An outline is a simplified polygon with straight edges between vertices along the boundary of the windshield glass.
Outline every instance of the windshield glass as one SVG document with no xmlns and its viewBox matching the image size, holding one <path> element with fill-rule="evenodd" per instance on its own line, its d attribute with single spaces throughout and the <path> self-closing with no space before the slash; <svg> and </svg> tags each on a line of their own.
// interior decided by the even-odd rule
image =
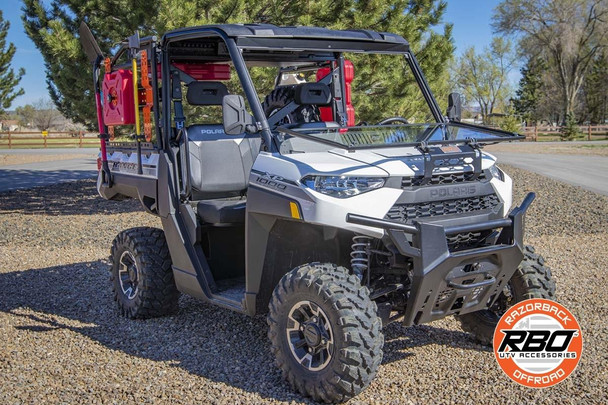
<svg viewBox="0 0 608 405">
<path fill-rule="evenodd" d="M 298 50 L 261 56 L 261 52 L 244 54 L 244 58 L 269 126 L 274 135 L 274 141 L 282 154 L 315 152 L 334 148 L 357 149 L 415 145 L 425 142 L 451 143 L 472 139 L 477 141 L 492 140 L 501 140 L 510 134 L 464 124 L 445 124 L 441 112 L 446 110 L 449 89 L 447 85 L 440 88 L 427 88 L 424 79 L 420 74 L 414 58 L 409 52 L 385 53 L 358 52 L 334 53 Z M 432 92 L 439 100 L 433 100 Z"/>
<path fill-rule="evenodd" d="M 313 152 L 335 148 L 350 149 L 359 149 L 408 146 L 415 146 L 425 141 L 430 144 L 439 143 L 443 144 L 475 141 L 481 143 L 490 143 L 516 139 L 507 133 L 463 124 L 453 123 L 451 124 L 418 124 L 350 127 L 346 128 L 334 128 L 312 129 L 303 128 L 291 129 L 281 127 L 277 138 L 280 143 L 280 152 L 284 154 Z"/>
</svg>

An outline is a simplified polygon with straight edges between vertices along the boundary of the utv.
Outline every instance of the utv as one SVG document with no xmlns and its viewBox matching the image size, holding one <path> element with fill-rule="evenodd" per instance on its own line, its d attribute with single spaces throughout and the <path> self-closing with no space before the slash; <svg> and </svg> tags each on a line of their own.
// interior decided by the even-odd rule
<svg viewBox="0 0 608 405">
<path fill-rule="evenodd" d="M 93 65 L 101 148 L 97 189 L 105 199 L 138 198 L 146 211 L 159 217 L 164 229 L 134 228 L 119 233 L 111 247 L 111 274 L 114 296 L 123 315 L 132 318 L 148 318 L 175 312 L 180 292 L 250 316 L 267 312 L 271 345 L 278 367 L 294 389 L 318 401 L 339 402 L 355 396 L 370 384 L 382 360 L 383 327 L 394 321 L 413 326 L 455 314 L 466 330 L 488 345 L 499 317 L 515 302 L 534 297 L 553 298 L 555 285 L 541 257 L 523 243 L 525 213 L 535 196 L 530 192 L 519 206 L 512 208 L 512 180 L 495 165 L 495 157 L 481 151 L 484 144 L 523 139 L 516 134 L 460 123 L 460 96 L 450 95 L 447 117 L 443 115 L 406 40 L 394 34 L 360 30 L 335 31 L 309 27 L 281 27 L 259 24 L 202 26 L 171 31 L 161 38 L 130 36 L 110 59 L 104 57 L 85 23 L 80 28 L 82 44 Z M 391 58 L 395 80 L 407 79 L 403 92 L 419 92 L 416 106 L 397 105 L 408 116 L 394 116 L 381 85 L 372 79 L 383 58 Z M 112 142 L 114 132 L 124 130 L 124 125 L 135 125 L 134 142 Z M 355 122 L 356 115 L 385 116 L 379 123 Z M 354 111 L 352 99 L 365 97 L 367 110 Z M 367 56 L 373 63 L 360 63 Z"/>
</svg>

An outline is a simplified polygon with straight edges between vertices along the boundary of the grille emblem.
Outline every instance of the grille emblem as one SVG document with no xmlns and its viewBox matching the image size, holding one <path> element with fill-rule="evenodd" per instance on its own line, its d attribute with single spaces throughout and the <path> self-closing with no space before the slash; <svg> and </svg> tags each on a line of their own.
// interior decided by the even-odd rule
<svg viewBox="0 0 608 405">
<path fill-rule="evenodd" d="M 448 188 L 434 188 L 430 190 L 430 198 L 434 199 L 446 197 L 459 197 L 463 196 L 472 195 L 476 193 L 476 186 L 471 185 L 469 186 L 456 187 Z"/>
</svg>

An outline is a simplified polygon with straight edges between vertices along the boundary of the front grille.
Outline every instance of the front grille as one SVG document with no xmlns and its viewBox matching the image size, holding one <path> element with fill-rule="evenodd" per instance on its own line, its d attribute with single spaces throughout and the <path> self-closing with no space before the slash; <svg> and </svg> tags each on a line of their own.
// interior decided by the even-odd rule
<svg viewBox="0 0 608 405">
<path fill-rule="evenodd" d="M 448 247 L 450 251 L 456 251 L 480 246 L 484 242 L 486 238 L 492 231 L 480 231 L 478 232 L 473 232 L 461 233 L 447 236 L 447 241 Z"/>
<path fill-rule="evenodd" d="M 488 194 L 490 195 L 439 201 L 416 203 L 395 204 L 386 215 L 385 219 L 406 223 L 411 223 L 414 219 L 455 214 L 461 214 L 495 208 L 499 204 L 499 200 L 496 194 Z"/>
<path fill-rule="evenodd" d="M 433 174 L 428 184 L 426 185 L 435 185 L 452 184 L 476 181 L 482 181 L 486 179 L 485 172 L 482 171 L 476 179 L 474 177 L 474 172 L 467 172 L 443 173 L 437 173 Z M 403 177 L 402 180 L 401 187 L 404 188 L 416 187 L 421 186 L 424 180 L 423 174 L 418 176 L 408 177 Z"/>
</svg>

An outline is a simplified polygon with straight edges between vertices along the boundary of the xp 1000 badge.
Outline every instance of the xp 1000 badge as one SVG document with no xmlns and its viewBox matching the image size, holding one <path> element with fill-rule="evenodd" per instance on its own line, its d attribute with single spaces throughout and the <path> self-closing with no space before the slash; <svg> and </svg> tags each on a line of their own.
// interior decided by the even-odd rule
<svg viewBox="0 0 608 405">
<path fill-rule="evenodd" d="M 582 352 L 582 333 L 578 322 L 568 309 L 556 302 L 544 299 L 530 299 L 521 302 L 509 308 L 499 321 L 494 334 L 493 345 L 496 358 L 503 371 L 512 379 L 518 383 L 528 387 L 537 388 L 543 388 L 557 384 L 567 378 L 575 369 L 580 359 Z"/>
</svg>

